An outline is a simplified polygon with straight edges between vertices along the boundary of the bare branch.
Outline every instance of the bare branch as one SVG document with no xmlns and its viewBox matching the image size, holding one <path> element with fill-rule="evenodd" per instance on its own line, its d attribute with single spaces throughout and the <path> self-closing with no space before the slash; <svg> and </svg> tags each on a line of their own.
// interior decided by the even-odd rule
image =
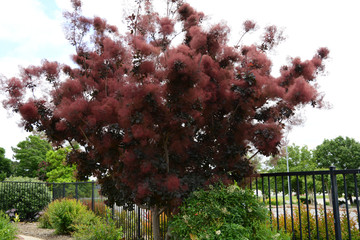
<svg viewBox="0 0 360 240">
<path fill-rule="evenodd" d="M 254 153 L 256 154 L 254 154 L 248 159 L 249 161 L 257 155 L 260 151 L 258 149 L 258 151 Z"/>
</svg>

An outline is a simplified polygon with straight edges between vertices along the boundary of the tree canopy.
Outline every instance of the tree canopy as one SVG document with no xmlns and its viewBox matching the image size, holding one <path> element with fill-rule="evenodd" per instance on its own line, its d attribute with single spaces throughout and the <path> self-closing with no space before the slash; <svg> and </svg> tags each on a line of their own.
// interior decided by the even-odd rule
<svg viewBox="0 0 360 240">
<path fill-rule="evenodd" d="M 312 149 L 311 151 L 306 145 L 301 147 L 294 144 L 287 147 L 288 157 L 289 171 L 293 172 L 300 171 L 313 171 L 317 167 L 313 157 Z M 270 168 L 269 172 L 287 172 L 287 166 L 286 147 L 283 147 L 281 155 L 274 157 L 270 158 L 267 164 Z"/>
<path fill-rule="evenodd" d="M 18 143 L 17 147 L 13 147 L 12 149 L 14 153 L 14 158 L 20 162 L 16 165 L 15 174 L 16 176 L 31 177 L 38 177 L 38 171 L 40 163 L 46 160 L 46 153 L 53 148 L 48 141 L 43 139 L 36 135 L 31 135 L 24 140 Z"/>
<path fill-rule="evenodd" d="M 67 147 L 65 148 L 61 148 L 57 150 L 51 150 L 47 152 L 46 157 L 46 163 L 48 163 L 48 167 L 46 175 L 47 179 L 47 182 L 55 182 L 59 183 L 64 182 L 75 182 L 76 180 L 76 165 L 67 162 L 67 155 L 71 150 L 71 148 Z"/>
<path fill-rule="evenodd" d="M 275 26 L 267 27 L 259 44 L 247 46 L 230 46 L 228 41 L 230 29 L 222 23 L 205 26 L 204 19 L 205 15 L 179 0 L 168 1 L 167 15 L 163 16 L 153 10 L 150 1 L 140 1 L 135 13 L 126 18 L 129 32 L 122 35 L 116 27 L 99 17 L 89 18 L 81 15 L 81 0 L 72 0 L 74 11 L 65 13 L 67 19 L 66 37 L 75 46 L 76 52 L 72 57 L 76 67 L 44 60 L 42 66 L 32 66 L 22 69 L 20 78 L 8 78 L 2 86 L 8 97 L 4 105 L 22 116 L 24 128 L 30 131 L 34 129 L 45 132 L 51 142 L 60 145 L 67 141 L 77 141 L 84 151 L 72 151 L 69 158 L 77 164 L 79 176 L 95 175 L 102 185 L 103 194 L 107 195 L 109 202 L 130 207 L 135 203 L 152 208 L 154 215 L 165 208 L 177 207 L 183 198 L 191 192 L 212 182 L 220 180 L 226 183 L 232 180 L 240 180 L 253 172 L 247 156 L 251 148 L 265 155 L 277 154 L 284 130 L 297 109 L 306 105 L 321 106 L 322 98 L 316 87 L 316 77 L 324 68 L 323 62 L 329 51 L 325 48 L 319 49 L 312 59 L 303 61 L 299 58 L 293 58 L 288 65 L 281 67 L 279 77 L 272 76 L 272 63 L 266 54 L 283 39 Z M 256 24 L 247 20 L 244 24 L 244 33 L 252 31 Z M 40 87 L 45 85 L 52 90 L 39 94 Z M 180 40 L 178 46 L 172 41 L 176 38 Z"/>
<path fill-rule="evenodd" d="M 6 158 L 5 155 L 5 149 L 0 147 L 0 181 L 3 181 L 5 178 L 10 176 L 12 172 L 11 164 L 11 160 Z"/>
<path fill-rule="evenodd" d="M 318 145 L 314 151 L 314 157 L 319 168 L 328 168 L 333 165 L 338 169 L 358 169 L 360 166 L 360 143 L 356 141 L 356 140 L 352 138 L 339 136 L 337 138 L 329 140 L 325 139 L 322 144 Z"/>
</svg>

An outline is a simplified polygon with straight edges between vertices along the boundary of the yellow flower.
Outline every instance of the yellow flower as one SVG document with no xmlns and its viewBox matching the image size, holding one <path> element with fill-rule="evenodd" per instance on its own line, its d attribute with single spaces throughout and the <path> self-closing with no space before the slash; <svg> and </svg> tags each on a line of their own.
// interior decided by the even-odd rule
<svg viewBox="0 0 360 240">
<path fill-rule="evenodd" d="M 20 222 L 20 219 L 18 214 L 16 212 L 15 215 L 14 222 L 17 222 L 15 223 Z"/>
</svg>

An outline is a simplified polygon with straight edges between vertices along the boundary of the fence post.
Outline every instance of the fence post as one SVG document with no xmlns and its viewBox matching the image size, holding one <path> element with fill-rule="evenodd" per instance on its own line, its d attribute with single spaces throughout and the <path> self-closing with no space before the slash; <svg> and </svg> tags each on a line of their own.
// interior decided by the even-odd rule
<svg viewBox="0 0 360 240">
<path fill-rule="evenodd" d="M 92 198 L 91 196 L 92 200 L 92 203 L 91 208 L 92 206 L 92 211 L 96 210 L 95 209 L 95 203 L 94 188 L 95 183 L 96 182 L 92 181 Z"/>
<path fill-rule="evenodd" d="M 140 212 L 140 208 L 141 207 L 137 206 L 137 211 L 138 209 L 137 214 L 138 212 L 137 216 L 138 214 L 137 225 L 137 236 L 139 240 L 141 239 L 140 226 L 141 219 L 140 219 L 141 217 Z"/>
<path fill-rule="evenodd" d="M 63 183 L 63 198 L 65 198 L 65 183 Z"/>
<path fill-rule="evenodd" d="M 338 198 L 338 194 L 337 181 L 335 171 L 335 166 L 330 166 L 330 171 L 331 185 L 332 197 L 334 220 L 335 232 L 335 236 L 336 240 L 342 240 L 340 222 L 339 207 Z"/>
<path fill-rule="evenodd" d="M 56 200 L 55 199 L 55 182 L 53 182 L 52 185 L 52 201 Z"/>
<path fill-rule="evenodd" d="M 77 201 L 78 199 L 78 182 L 75 182 L 75 197 Z"/>
</svg>

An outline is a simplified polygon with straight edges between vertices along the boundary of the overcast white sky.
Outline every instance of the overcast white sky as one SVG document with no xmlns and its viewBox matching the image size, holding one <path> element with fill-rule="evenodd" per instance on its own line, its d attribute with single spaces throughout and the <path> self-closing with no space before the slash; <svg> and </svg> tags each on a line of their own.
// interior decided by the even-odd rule
<svg viewBox="0 0 360 240">
<path fill-rule="evenodd" d="M 319 47 L 328 47 L 330 51 L 330 58 L 326 63 L 327 74 L 318 79 L 321 89 L 325 94 L 327 100 L 332 106 L 331 110 L 306 109 L 303 114 L 305 119 L 303 125 L 295 127 L 288 135 L 289 142 L 299 145 L 308 145 L 311 149 L 322 143 L 324 139 L 330 139 L 340 136 L 348 136 L 360 141 L 359 113 L 360 91 L 360 78 L 358 74 L 360 51 L 360 15 L 358 11 L 357 0 L 305 0 L 301 1 L 281 0 L 253 0 L 249 1 L 239 0 L 187 0 L 191 5 L 211 17 L 211 22 L 225 21 L 232 28 L 232 39 L 235 43 L 241 33 L 241 26 L 244 21 L 249 19 L 255 21 L 262 28 L 268 25 L 276 25 L 284 30 L 286 41 L 281 44 L 272 55 L 274 63 L 274 75 L 278 74 L 279 67 L 287 61 L 288 57 L 294 57 L 298 56 L 304 59 L 310 59 Z M 18 66 L 38 65 L 42 59 L 54 60 L 70 63 L 69 55 L 74 51 L 65 39 L 62 28 L 62 10 L 70 6 L 70 0 L 12 0 L 2 2 L 0 10 L 0 73 L 7 77 L 16 76 L 18 72 Z M 83 11 L 85 15 L 90 16 L 96 15 L 106 18 L 110 23 L 118 25 L 122 23 L 122 17 L 127 7 L 132 4 L 134 0 L 83 0 Z M 1 105 L 0 110 L 0 146 L 6 149 L 7 158 L 12 158 L 11 146 L 15 146 L 19 141 L 24 140 L 28 134 L 17 125 L 19 119 L 6 112 Z M 165 0 L 156 0 L 160 3 L 165 7 Z"/>
</svg>

